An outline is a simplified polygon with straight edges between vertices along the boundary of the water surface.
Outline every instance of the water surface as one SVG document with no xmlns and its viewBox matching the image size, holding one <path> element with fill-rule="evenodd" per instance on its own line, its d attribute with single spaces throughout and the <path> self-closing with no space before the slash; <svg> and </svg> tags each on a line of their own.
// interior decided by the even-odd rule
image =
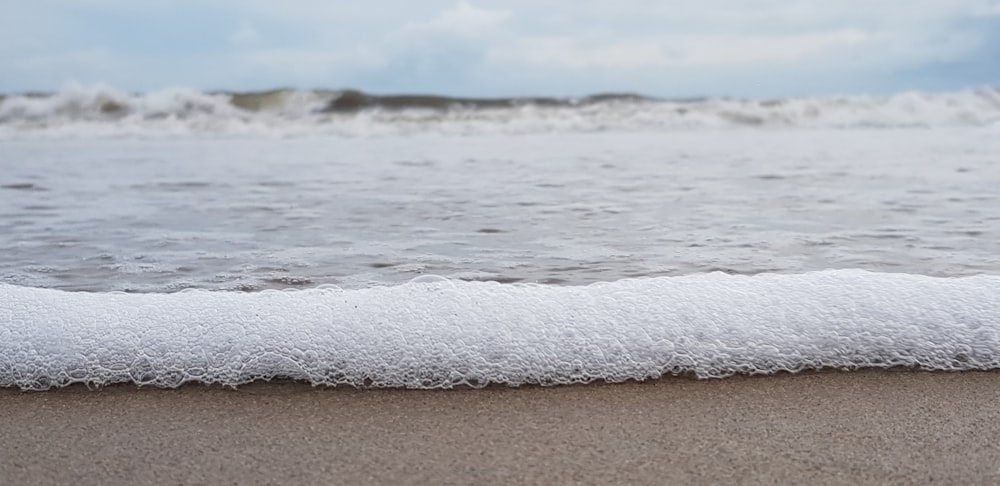
<svg viewBox="0 0 1000 486">
<path fill-rule="evenodd" d="M 234 136 L 160 138 L 30 139 L 4 141 L 0 159 L 0 282 L 71 290 L 169 292 L 187 288 L 252 290 L 334 284 L 350 288 L 403 282 L 427 273 L 459 279 L 573 285 L 643 276 L 680 275 L 718 271 L 737 274 L 794 273 L 840 267 L 947 277 L 1000 272 L 1000 139 L 993 128 L 737 129 L 453 136 L 433 135 L 281 139 Z"/>
</svg>

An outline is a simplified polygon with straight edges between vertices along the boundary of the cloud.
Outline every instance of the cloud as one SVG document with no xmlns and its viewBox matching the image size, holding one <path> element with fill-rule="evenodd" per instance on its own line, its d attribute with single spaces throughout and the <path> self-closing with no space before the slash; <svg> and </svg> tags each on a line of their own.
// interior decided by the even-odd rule
<svg viewBox="0 0 1000 486">
<path fill-rule="evenodd" d="M 845 29 L 836 31 L 811 34 L 774 36 L 728 36 L 700 38 L 699 37 L 678 39 L 675 45 L 679 53 L 671 59 L 671 65 L 727 65 L 744 63 L 800 61 L 828 50 L 842 48 L 865 48 L 864 44 L 869 37 L 868 33 L 854 29 Z"/>
<path fill-rule="evenodd" d="M 538 37 L 518 40 L 511 45 L 500 45 L 491 50 L 488 55 L 492 61 L 513 64 L 520 64 L 570 68 L 640 68 L 661 66 L 668 63 L 663 47 L 659 42 L 642 40 L 618 42 L 602 45 L 584 46 L 577 40 L 570 37 Z"/>
<path fill-rule="evenodd" d="M 733 65 L 738 64 L 800 60 L 828 49 L 860 46 L 869 38 L 867 33 L 857 30 L 843 30 L 825 33 L 779 36 L 689 36 L 630 39 L 585 47 L 579 40 L 568 37 L 546 37 L 523 39 L 512 45 L 499 46 L 489 53 L 493 60 L 514 64 L 531 64 L 551 67 L 556 66 L 575 69 L 635 69 L 677 66 Z"/>
<path fill-rule="evenodd" d="M 969 7 L 969 15 L 981 17 L 987 17 L 1000 16 L 1000 0 L 985 0 Z"/>
<path fill-rule="evenodd" d="M 504 10 L 492 10 L 475 7 L 464 0 L 460 0 L 455 6 L 445 10 L 429 21 L 412 23 L 408 25 L 409 30 L 420 32 L 425 31 L 447 33 L 462 36 L 478 36 L 486 32 L 493 31 L 510 18 L 511 12 Z"/>
<path fill-rule="evenodd" d="M 239 24 L 239 28 L 230 35 L 228 39 L 231 44 L 238 46 L 243 46 L 252 45 L 260 42 L 261 38 L 256 29 L 249 22 L 243 21 Z"/>
<path fill-rule="evenodd" d="M 720 0 L 712 2 L 660 2 L 648 0 L 439 0 L 374 0 L 370 2 L 300 0 L 292 4 L 261 0 L 50 0 L 37 4 L 13 2 L 0 17 L 0 91 L 56 89 L 67 81 L 106 82 L 126 90 L 149 90 L 186 83 L 196 88 L 259 89 L 268 85 L 352 87 L 383 91 L 427 91 L 469 95 L 560 94 L 626 89 L 664 96 L 702 95 L 710 84 L 713 91 L 734 96 L 779 94 L 791 86 L 808 95 L 844 90 L 878 90 L 970 85 L 1000 80 L 1000 64 L 993 61 L 1000 38 L 1000 0 L 870 0 L 835 2 L 820 0 Z M 900 81 L 906 72 L 920 72 L 920 82 Z M 959 71 L 948 71 L 947 66 L 967 66 Z"/>
</svg>

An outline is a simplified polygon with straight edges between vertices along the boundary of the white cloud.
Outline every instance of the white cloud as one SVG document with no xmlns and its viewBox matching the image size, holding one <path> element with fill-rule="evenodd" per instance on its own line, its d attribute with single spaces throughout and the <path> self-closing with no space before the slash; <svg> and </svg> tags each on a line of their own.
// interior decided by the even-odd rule
<svg viewBox="0 0 1000 486">
<path fill-rule="evenodd" d="M 231 34 L 228 39 L 231 44 L 238 46 L 243 46 L 255 44 L 261 42 L 261 37 L 253 25 L 246 21 L 242 21 L 239 26 L 238 29 Z"/>
<path fill-rule="evenodd" d="M 445 10 L 430 21 L 411 23 L 408 26 L 410 30 L 439 32 L 464 36 L 477 36 L 494 30 L 510 18 L 511 12 L 504 10 L 492 10 L 475 7 L 464 0 L 460 0 L 454 7 Z"/>
<path fill-rule="evenodd" d="M 811 34 L 776 36 L 730 36 L 692 37 L 677 39 L 672 46 L 679 53 L 671 58 L 670 64 L 694 66 L 701 65 L 721 65 L 745 63 L 799 61 L 831 49 L 859 47 L 869 38 L 868 34 L 860 30 L 849 29 L 836 31 Z"/>
<path fill-rule="evenodd" d="M 604 44 L 585 46 L 578 40 L 568 37 L 546 37 L 523 39 L 513 45 L 498 46 L 489 53 L 493 60 L 515 64 L 532 64 L 546 66 L 558 66 L 577 69 L 582 68 L 650 68 L 672 66 L 734 65 L 744 63 L 779 62 L 800 60 L 829 49 L 857 46 L 865 42 L 869 36 L 860 30 L 842 30 L 826 33 L 779 36 L 690 36 L 662 37 L 617 41 Z"/>
<path fill-rule="evenodd" d="M 487 55 L 491 61 L 512 64 L 521 64 L 573 68 L 636 68 L 662 66 L 668 63 L 661 45 L 654 41 L 635 41 L 617 42 L 600 46 L 582 46 L 579 41 L 569 37 L 538 37 L 518 40 L 512 44 L 495 46 Z"/>
<path fill-rule="evenodd" d="M 971 5 L 968 11 L 970 15 L 983 17 L 1000 16 L 1000 0 L 984 0 L 976 4 Z"/>
<path fill-rule="evenodd" d="M 299 0 L 291 4 L 264 0 L 50 0 L 40 3 L 12 2 L 0 18 L 0 90 L 54 89 L 70 78 L 86 83 L 106 81 L 128 90 L 144 90 L 179 84 L 213 88 L 239 89 L 268 83 L 291 86 L 355 86 L 363 89 L 403 91 L 413 89 L 464 94 L 555 93 L 573 86 L 576 91 L 630 89 L 668 96 L 703 91 L 706 79 L 717 81 L 720 94 L 745 95 L 770 86 L 784 90 L 789 74 L 796 76 L 795 89 L 830 89 L 837 81 L 876 80 L 945 64 L 997 66 L 987 52 L 1000 26 L 1000 0 L 720 0 L 709 2 L 669 2 L 650 0 L 373 0 L 369 2 Z M 979 79 L 996 72 L 977 68 Z M 942 69 L 930 76 L 953 76 Z M 156 32 L 155 43 L 146 31 Z"/>
</svg>

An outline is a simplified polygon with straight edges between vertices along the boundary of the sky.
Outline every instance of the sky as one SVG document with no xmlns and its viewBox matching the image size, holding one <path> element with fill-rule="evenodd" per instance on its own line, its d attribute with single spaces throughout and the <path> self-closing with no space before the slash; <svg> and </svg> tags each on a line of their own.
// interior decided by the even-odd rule
<svg viewBox="0 0 1000 486">
<path fill-rule="evenodd" d="M 377 93 L 431 93 L 461 96 L 575 96 L 605 92 L 631 92 L 664 97 L 728 96 L 760 97 L 951 90 L 1000 85 L 1000 0 L 600 0 L 285 0 L 0 0 L 0 92 L 53 91 L 71 85 L 105 85 L 136 92 L 178 87 L 239 91 L 277 88 L 355 88 Z"/>
</svg>

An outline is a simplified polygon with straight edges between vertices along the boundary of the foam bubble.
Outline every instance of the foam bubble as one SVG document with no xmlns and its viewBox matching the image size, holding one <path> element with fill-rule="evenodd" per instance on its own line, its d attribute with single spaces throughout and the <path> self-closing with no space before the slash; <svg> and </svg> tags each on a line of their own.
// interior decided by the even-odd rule
<svg viewBox="0 0 1000 486">
<path fill-rule="evenodd" d="M 736 276 L 721 274 L 625 280 L 583 287 L 512 285 L 478 282 L 420 283 L 342 291 L 320 289 L 250 293 L 197 291 L 169 294 L 73 293 L 0 284 L 0 386 L 37 390 L 77 383 L 100 385 L 125 382 L 170 388 L 191 381 L 234 386 L 261 379 L 290 378 L 321 385 L 424 388 L 466 386 L 581 383 L 596 380 L 615 382 L 659 377 L 665 374 L 690 373 L 702 378 L 811 369 L 908 366 L 934 370 L 996 369 L 1000 361 L 1000 276 L 945 278 L 838 270 L 795 275 Z"/>
</svg>

